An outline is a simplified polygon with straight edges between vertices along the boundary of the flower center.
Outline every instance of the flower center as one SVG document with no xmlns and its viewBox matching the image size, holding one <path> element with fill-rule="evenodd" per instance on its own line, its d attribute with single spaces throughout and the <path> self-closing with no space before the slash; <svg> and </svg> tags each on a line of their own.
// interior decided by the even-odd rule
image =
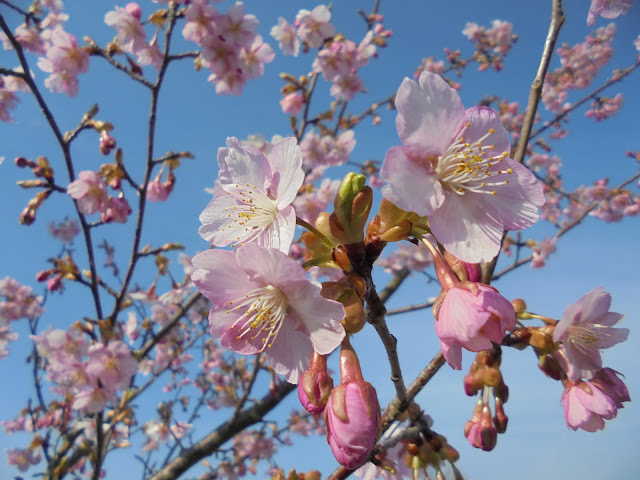
<svg viewBox="0 0 640 480">
<path fill-rule="evenodd" d="M 250 242 L 255 240 L 260 234 L 272 225 L 279 211 L 275 201 L 269 197 L 266 193 L 259 190 L 257 186 L 251 187 L 248 183 L 243 186 L 236 184 L 232 192 L 227 192 L 227 195 L 232 195 L 239 205 L 226 208 L 227 217 L 233 219 L 233 223 L 228 224 L 225 228 L 231 228 L 239 226 L 243 226 L 248 236 L 244 238 L 244 241 Z M 236 239 L 240 240 L 241 236 Z"/>
<path fill-rule="evenodd" d="M 494 145 L 484 145 L 483 141 L 495 131 L 489 128 L 489 132 L 473 143 L 465 142 L 464 134 L 464 128 L 443 155 L 438 158 L 437 165 L 435 169 L 442 183 L 450 188 L 459 195 L 463 195 L 468 192 L 497 195 L 495 187 L 509 183 L 509 179 L 502 180 L 495 177 L 501 174 L 512 174 L 511 167 L 503 171 L 494 167 L 508 157 L 509 152 L 504 152 L 498 155 L 493 155 Z M 467 123 L 467 128 L 471 125 Z"/>
<path fill-rule="evenodd" d="M 284 293 L 274 286 L 269 285 L 255 289 L 237 300 L 229 303 L 230 309 L 225 312 L 230 315 L 232 311 L 247 309 L 233 324 L 230 329 L 239 329 L 237 340 L 249 335 L 251 340 L 261 337 L 262 346 L 260 352 L 266 348 L 270 348 L 281 327 L 286 315 L 288 307 L 288 302 Z"/>
<path fill-rule="evenodd" d="M 569 327 L 567 339 L 579 350 L 586 355 L 591 355 L 594 350 L 598 350 L 602 340 L 606 339 L 611 334 L 606 331 L 601 331 L 601 328 L 608 328 L 595 324 L 589 325 L 576 325 Z"/>
</svg>

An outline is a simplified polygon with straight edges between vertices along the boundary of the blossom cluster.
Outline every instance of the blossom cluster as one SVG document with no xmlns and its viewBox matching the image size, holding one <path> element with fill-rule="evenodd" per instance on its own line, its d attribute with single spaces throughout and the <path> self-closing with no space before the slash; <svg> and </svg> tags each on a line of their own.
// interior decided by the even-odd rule
<svg viewBox="0 0 640 480">
<path fill-rule="evenodd" d="M 215 85 L 217 93 L 223 95 L 229 94 L 239 95 L 248 80 L 261 77 L 264 72 L 264 64 L 272 61 L 275 55 L 271 47 L 262 41 L 262 37 L 255 32 L 258 22 L 253 14 L 245 14 L 243 4 L 239 2 L 229 7 L 227 13 L 221 13 L 207 1 L 190 3 L 184 13 L 186 22 L 182 32 L 185 39 L 194 42 L 202 49 L 197 60 L 200 65 L 210 70 L 209 81 Z"/>
<path fill-rule="evenodd" d="M 109 195 L 107 186 L 99 173 L 87 170 L 79 172 L 78 178 L 68 185 L 67 192 L 72 198 L 76 200 L 79 211 L 84 214 L 89 215 L 99 212 L 103 222 L 114 222 L 125 223 L 131 212 L 131 208 L 122 191 L 115 197 Z M 120 189 L 120 183 L 119 178 L 110 183 L 113 188 Z"/>
<path fill-rule="evenodd" d="M 39 317 L 43 313 L 42 302 L 42 298 L 35 295 L 30 287 L 22 285 L 17 281 L 10 277 L 6 277 L 0 280 L 0 360 L 8 354 L 7 348 L 8 342 L 17 340 L 18 334 L 11 330 L 10 322 L 23 318 L 32 319 Z"/>
<path fill-rule="evenodd" d="M 40 356 L 46 359 L 48 363 L 47 369 L 49 378 L 55 385 L 54 391 L 64 396 L 68 395 L 73 399 L 72 408 L 88 412 L 98 412 L 104 409 L 107 403 L 117 399 L 117 392 L 128 388 L 132 377 L 138 370 L 138 363 L 125 343 L 119 340 L 112 341 L 107 344 L 89 344 L 85 333 L 74 327 L 65 330 L 48 330 L 33 338 Z"/>
<path fill-rule="evenodd" d="M 480 71 L 488 69 L 490 67 L 497 71 L 501 71 L 504 65 L 503 60 L 518 38 L 513 32 L 513 26 L 509 21 L 497 20 L 492 20 L 490 29 L 472 22 L 467 23 L 462 32 L 475 45 L 476 51 L 473 58 L 479 63 L 478 70 Z"/>
</svg>

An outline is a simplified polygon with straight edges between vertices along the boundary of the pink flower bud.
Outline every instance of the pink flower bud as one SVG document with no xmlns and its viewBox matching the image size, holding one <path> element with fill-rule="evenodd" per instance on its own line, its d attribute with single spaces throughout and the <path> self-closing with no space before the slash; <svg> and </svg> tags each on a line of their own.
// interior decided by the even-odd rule
<svg viewBox="0 0 640 480">
<path fill-rule="evenodd" d="M 350 469 L 354 469 L 362 465 L 368 458 L 377 439 L 381 414 L 376 392 L 373 386 L 363 379 L 357 355 L 346 340 L 342 348 L 340 356 L 341 384 L 332 390 L 325 412 L 325 419 L 327 430 L 327 440 L 337 461 L 344 466 Z"/>
<path fill-rule="evenodd" d="M 100 152 L 104 155 L 108 155 L 116 146 L 116 141 L 106 130 L 102 130 L 100 137 L 100 142 L 99 146 Z"/>
<path fill-rule="evenodd" d="M 302 375 L 298 382 L 298 396 L 303 407 L 310 413 L 315 415 L 323 412 L 331 392 L 334 386 L 333 380 L 328 373 L 326 355 L 320 355 L 314 350 L 308 369 Z"/>
<path fill-rule="evenodd" d="M 304 105 L 304 98 L 301 94 L 297 92 L 293 92 L 283 97 L 280 103 L 283 112 L 292 115 L 297 115 L 301 112 Z"/>
</svg>

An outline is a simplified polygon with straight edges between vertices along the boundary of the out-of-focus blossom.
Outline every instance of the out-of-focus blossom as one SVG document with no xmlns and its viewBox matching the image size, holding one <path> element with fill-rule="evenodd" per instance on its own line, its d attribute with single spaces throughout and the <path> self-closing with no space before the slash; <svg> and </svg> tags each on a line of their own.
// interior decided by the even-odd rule
<svg viewBox="0 0 640 480">
<path fill-rule="evenodd" d="M 333 36 L 335 32 L 335 26 L 330 23 L 331 15 L 329 8 L 325 5 L 318 5 L 312 11 L 301 9 L 296 16 L 295 24 L 297 28 L 297 33 L 301 40 L 305 42 L 312 48 L 317 48 L 321 47 L 324 40 Z"/>
<path fill-rule="evenodd" d="M 591 379 L 602 367 L 600 349 L 609 348 L 627 339 L 629 330 L 625 328 L 616 328 L 612 327 L 623 319 L 623 314 L 609 311 L 611 303 L 611 296 L 600 287 L 598 287 L 580 298 L 577 303 L 567 307 L 562 318 L 554 329 L 553 338 L 556 342 L 562 342 L 568 365 L 567 374 L 570 380 L 576 380 L 580 378 Z"/>
<path fill-rule="evenodd" d="M 345 334 L 341 321 L 344 316 L 344 308 L 340 303 L 323 298 L 320 294 L 321 287 L 318 283 L 308 281 L 304 269 L 296 262 L 277 249 L 267 249 L 252 243 L 248 243 L 237 248 L 235 252 L 220 250 L 208 250 L 193 257 L 192 279 L 197 288 L 213 303 L 209 317 L 211 333 L 224 347 L 241 354 L 248 355 L 262 352 L 276 372 L 281 373 L 290 383 L 297 383 L 299 377 L 308 365 L 312 349 L 323 355 L 330 353 L 339 345 Z"/>
<path fill-rule="evenodd" d="M 80 232 L 78 225 L 76 221 L 72 219 L 67 218 L 62 222 L 58 223 L 50 222 L 48 225 L 48 229 L 51 236 L 58 239 L 64 243 L 72 243 L 74 239 Z"/>
<path fill-rule="evenodd" d="M 13 278 L 6 277 L 0 280 L 0 321 L 13 321 L 22 318 L 34 319 L 40 316 L 44 311 L 42 307 L 42 298 L 33 294 L 31 287 L 25 286 L 21 284 Z"/>
<path fill-rule="evenodd" d="M 280 102 L 281 107 L 283 112 L 290 115 L 297 115 L 301 112 L 304 105 L 304 99 L 303 95 L 298 92 L 292 92 L 282 98 Z"/>
<path fill-rule="evenodd" d="M 312 130 L 305 135 L 299 146 L 302 152 L 304 166 L 311 168 L 343 165 L 349 160 L 349 156 L 356 143 L 353 130 L 347 130 L 343 132 L 336 138 L 328 135 L 320 136 Z M 322 174 L 322 171 L 317 172 Z"/>
<path fill-rule="evenodd" d="M 591 26 L 595 23 L 597 15 L 607 19 L 614 19 L 621 15 L 626 14 L 633 4 L 633 0 L 591 0 L 591 3 L 587 18 L 587 25 Z"/>
<path fill-rule="evenodd" d="M 299 53 L 300 43 L 295 27 L 287 22 L 283 17 L 278 17 L 278 25 L 272 27 L 270 34 L 273 38 L 279 42 L 279 47 L 285 55 L 289 55 L 298 56 Z"/>
<path fill-rule="evenodd" d="M 264 65 L 271 62 L 275 58 L 275 54 L 271 46 L 265 43 L 260 35 L 255 35 L 253 42 L 246 48 L 242 50 L 240 57 L 242 66 L 241 67 L 246 78 L 251 79 L 256 79 L 261 77 L 264 73 Z"/>
<path fill-rule="evenodd" d="M 116 6 L 114 11 L 107 12 L 104 20 L 107 25 L 113 28 L 118 32 L 117 39 L 118 45 L 127 52 L 136 53 L 147 46 L 146 39 L 146 34 L 140 21 L 141 11 L 139 5 L 131 3 L 124 8 Z"/>
<path fill-rule="evenodd" d="M 610 99 L 611 98 L 602 97 L 596 98 L 591 104 L 589 109 L 585 113 L 585 117 L 592 118 L 596 121 L 607 119 L 616 113 L 621 108 L 623 99 L 622 94 L 618 93 L 614 98 Z"/>
<path fill-rule="evenodd" d="M 162 171 L 160 171 L 155 178 L 155 179 L 149 182 L 146 195 L 147 200 L 153 202 L 166 201 L 174 187 L 176 178 L 174 174 L 170 170 L 166 181 L 162 181 Z"/>
<path fill-rule="evenodd" d="M 321 212 L 326 210 L 333 201 L 340 185 L 341 181 L 325 178 L 318 188 L 314 188 L 310 191 L 306 191 L 296 197 L 293 204 L 299 217 L 313 225 Z"/>
<path fill-rule="evenodd" d="M 38 66 L 44 71 L 51 74 L 45 81 L 45 85 L 53 92 L 60 93 L 65 93 L 72 97 L 76 96 L 78 92 L 78 85 L 77 74 L 88 71 L 89 57 L 88 53 L 78 47 L 75 36 L 64 31 L 62 27 L 58 27 L 51 33 L 51 45 L 46 52 L 46 57 L 41 57 L 38 62 Z"/>
<path fill-rule="evenodd" d="M 447 362 L 455 369 L 461 369 L 462 355 L 462 347 L 470 351 L 477 352 L 490 349 L 493 343 L 500 344 L 507 330 L 511 330 L 515 327 L 516 317 L 513 305 L 494 288 L 480 283 L 462 282 L 448 290 L 442 302 L 437 308 L 436 314 L 435 331 L 440 340 L 442 351 Z"/>
<path fill-rule="evenodd" d="M 105 222 L 125 223 L 132 210 L 127 200 L 121 195 L 117 197 L 109 197 L 101 208 L 101 219 Z"/>
<path fill-rule="evenodd" d="M 19 470 L 23 472 L 27 471 L 30 467 L 39 463 L 41 458 L 39 453 L 33 449 L 12 449 L 8 451 L 8 461 L 9 465 L 13 465 Z"/>
<path fill-rule="evenodd" d="M 291 205 L 304 178 L 302 167 L 302 155 L 294 137 L 288 137 L 277 144 L 272 150 L 268 157 L 252 147 L 242 147 L 236 138 L 227 138 L 227 148 L 220 148 L 218 154 L 220 190 L 214 197 L 200 216 L 201 225 L 199 232 L 203 238 L 217 246 L 236 245 L 245 242 L 255 242 L 262 246 L 278 248 L 287 253 L 293 239 L 296 221 L 296 213 Z"/>
<path fill-rule="evenodd" d="M 510 146 L 508 135 L 495 112 L 488 107 L 475 107 L 465 110 L 456 92 L 437 75 L 423 71 L 418 84 L 406 77 L 395 96 L 398 113 L 396 124 L 403 147 L 393 147 L 387 152 L 380 176 L 389 184 L 383 190 L 383 195 L 400 207 L 423 216 L 428 215 L 431 230 L 440 243 L 457 258 L 472 263 L 491 260 L 499 251 L 503 231 L 524 229 L 538 220 L 538 207 L 545 203 L 542 186 L 528 169 L 509 158 Z"/>
<path fill-rule="evenodd" d="M 404 269 L 417 272 L 421 272 L 433 265 L 433 257 L 427 248 L 421 243 L 415 245 L 402 242 L 397 244 L 396 249 L 384 258 L 377 261 L 376 264 L 382 267 L 389 273 L 394 273 Z"/>
<path fill-rule="evenodd" d="M 531 268 L 541 268 L 545 266 L 547 258 L 552 254 L 556 252 L 556 238 L 545 238 L 543 242 L 533 248 L 533 258 L 531 262 Z"/>
</svg>

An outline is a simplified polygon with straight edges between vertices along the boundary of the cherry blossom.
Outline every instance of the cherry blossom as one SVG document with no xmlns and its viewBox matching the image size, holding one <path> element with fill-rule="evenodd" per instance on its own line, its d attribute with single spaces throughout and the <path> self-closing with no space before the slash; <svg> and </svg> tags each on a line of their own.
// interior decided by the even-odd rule
<svg viewBox="0 0 640 480">
<path fill-rule="evenodd" d="M 208 250 L 193 257 L 192 279 L 197 288 L 213 303 L 209 316 L 211 334 L 219 339 L 223 346 L 237 353 L 248 355 L 262 352 L 275 371 L 283 375 L 290 383 L 295 383 L 308 366 L 312 350 L 324 355 L 334 350 L 344 338 L 345 332 L 340 322 L 344 316 L 344 308 L 340 303 L 320 297 L 320 284 L 308 281 L 303 268 L 296 262 L 277 249 L 269 249 L 250 243 L 238 247 L 234 252 L 219 250 Z"/>
<path fill-rule="evenodd" d="M 633 4 L 633 0 L 591 0 L 591 3 L 587 18 L 587 25 L 592 26 L 595 22 L 597 16 L 609 19 L 614 19 L 621 15 L 626 14 Z"/>
<path fill-rule="evenodd" d="M 393 147 L 387 152 L 380 176 L 389 184 L 382 190 L 385 196 L 401 208 L 428 216 L 431 231 L 442 245 L 459 259 L 473 263 L 491 260 L 498 253 L 503 230 L 519 230 L 532 225 L 538 218 L 538 207 L 545 203 L 542 186 L 528 169 L 509 158 L 510 145 L 507 133 L 495 112 L 488 107 L 474 107 L 465 111 L 457 94 L 442 78 L 429 72 L 422 72 L 418 84 L 406 77 L 399 89 L 396 98 L 398 113 L 396 124 L 403 147 Z"/>
<path fill-rule="evenodd" d="M 326 5 L 318 5 L 311 11 L 305 9 L 301 9 L 296 16 L 295 24 L 297 27 L 297 32 L 300 39 L 308 44 L 312 48 L 317 48 L 321 47 L 324 40 L 333 36 L 335 32 L 335 26 L 330 23 L 331 16 L 331 12 Z"/>
<path fill-rule="evenodd" d="M 274 146 L 268 157 L 254 148 L 241 146 L 236 138 L 227 138 L 227 148 L 220 148 L 218 154 L 220 190 L 200 215 L 201 226 L 199 232 L 203 238 L 217 246 L 235 245 L 245 242 L 256 242 L 261 246 L 278 248 L 284 252 L 288 251 L 293 239 L 296 220 L 295 210 L 291 205 L 304 178 L 302 167 L 302 155 L 294 137 L 288 137 Z"/>
<path fill-rule="evenodd" d="M 131 3 L 125 8 L 115 6 L 115 11 L 108 12 L 105 16 L 105 23 L 117 30 L 117 43 L 126 51 L 134 54 L 147 46 L 146 39 L 146 34 L 140 20 L 141 11 L 139 5 Z"/>
<path fill-rule="evenodd" d="M 605 420 L 610 420 L 616 416 L 619 408 L 623 408 L 623 402 L 630 401 L 629 393 L 625 385 L 611 369 L 604 369 L 591 381 L 578 381 L 567 386 L 562 396 L 562 400 L 567 426 L 575 431 L 579 428 L 589 432 L 594 432 L 605 428 Z"/>
<path fill-rule="evenodd" d="M 78 92 L 78 85 L 77 74 L 88 71 L 89 55 L 85 51 L 78 47 L 75 36 L 64 31 L 62 27 L 58 27 L 51 33 L 51 46 L 47 49 L 46 56 L 39 59 L 38 65 L 42 70 L 51 74 L 45 81 L 45 85 L 53 92 L 60 93 L 65 93 L 72 97 L 76 96 Z"/>
<path fill-rule="evenodd" d="M 278 25 L 272 27 L 270 34 L 273 38 L 279 42 L 279 47 L 285 55 L 289 55 L 298 56 L 300 47 L 300 42 L 295 27 L 287 22 L 283 17 L 278 17 Z"/>
<path fill-rule="evenodd" d="M 623 314 L 609 311 L 611 300 L 610 294 L 604 291 L 602 287 L 598 287 L 580 298 L 577 303 L 567 307 L 562 318 L 554 329 L 553 338 L 556 342 L 562 342 L 568 365 L 568 375 L 571 380 L 582 378 L 591 379 L 602 367 L 600 350 L 611 347 L 627 339 L 630 330 L 623 328 L 612 327 L 623 319 Z"/>
<path fill-rule="evenodd" d="M 493 343 L 501 343 L 506 331 L 515 328 L 516 316 L 512 304 L 507 300 L 494 288 L 480 283 L 462 282 L 454 287 L 449 289 L 441 303 L 437 308 L 436 314 L 435 331 L 439 338 L 443 354 L 448 363 L 455 369 L 461 369 L 462 353 L 462 347 L 470 351 L 478 352 L 491 348 Z"/>
</svg>

